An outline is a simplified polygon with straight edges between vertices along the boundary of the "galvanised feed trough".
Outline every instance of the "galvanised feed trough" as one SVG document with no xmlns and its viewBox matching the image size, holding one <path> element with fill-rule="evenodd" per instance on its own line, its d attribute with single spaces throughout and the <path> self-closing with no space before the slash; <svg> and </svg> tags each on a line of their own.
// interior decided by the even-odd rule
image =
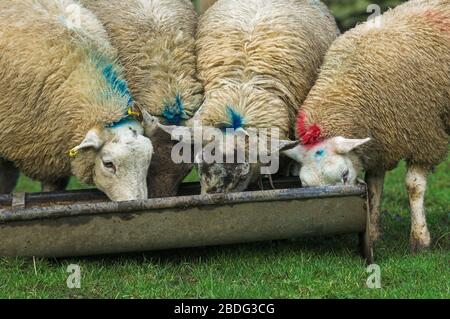
<svg viewBox="0 0 450 319">
<path fill-rule="evenodd" d="M 0 195 L 0 256 L 67 257 L 158 250 L 297 238 L 301 237 L 351 233 L 359 234 L 361 254 L 370 264 L 373 260 L 373 253 L 367 230 L 368 220 L 367 194 L 365 185 L 343 187 L 301 188 L 297 179 L 284 179 L 273 182 L 274 189 L 265 184 L 263 191 L 251 191 L 232 194 L 198 195 L 200 188 L 198 184 L 187 184 L 183 186 L 178 197 L 119 203 L 108 201 L 103 194 L 95 190 L 49 193 Z"/>
</svg>

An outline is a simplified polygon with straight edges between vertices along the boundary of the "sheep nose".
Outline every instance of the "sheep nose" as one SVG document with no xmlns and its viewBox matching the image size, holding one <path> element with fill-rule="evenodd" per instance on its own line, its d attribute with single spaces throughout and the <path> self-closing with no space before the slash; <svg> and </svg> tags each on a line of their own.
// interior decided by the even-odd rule
<svg viewBox="0 0 450 319">
<path fill-rule="evenodd" d="M 349 173 L 350 175 L 349 169 L 347 169 L 343 172 L 342 179 L 344 184 L 347 184 L 349 177 Z"/>
<path fill-rule="evenodd" d="M 208 193 L 215 193 L 213 194 L 218 193 L 218 188 L 216 187 L 210 187 L 208 191 Z"/>
</svg>

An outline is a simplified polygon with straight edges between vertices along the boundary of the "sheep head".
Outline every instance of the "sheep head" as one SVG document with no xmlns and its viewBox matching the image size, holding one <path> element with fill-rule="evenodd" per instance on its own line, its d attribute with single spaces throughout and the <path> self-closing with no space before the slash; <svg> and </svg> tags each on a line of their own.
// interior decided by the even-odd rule
<svg viewBox="0 0 450 319">
<path fill-rule="evenodd" d="M 259 176 L 259 171 L 260 167 L 259 163 L 250 163 L 248 155 L 248 140 L 244 130 L 238 130 L 231 134 L 217 134 L 217 138 L 222 139 L 212 143 L 212 137 L 205 137 L 205 146 L 202 152 L 198 152 L 195 160 L 200 177 L 201 186 L 203 194 L 241 192 L 247 189 L 249 185 L 256 181 Z M 215 132 L 221 133 L 219 129 Z"/>
<path fill-rule="evenodd" d="M 88 183 L 93 183 L 108 196 L 111 200 L 118 201 L 125 201 L 147 199 L 147 186 L 146 179 L 149 165 L 151 161 L 153 150 L 151 141 L 143 135 L 144 131 L 138 123 L 132 120 L 128 120 L 110 127 L 95 128 L 89 131 L 81 144 L 72 150 L 73 159 L 72 166 L 75 175 L 82 181 Z"/>
<path fill-rule="evenodd" d="M 310 145 L 299 145 L 294 148 L 285 151 L 282 153 L 302 164 L 301 165 L 300 178 L 304 187 L 311 187 L 333 185 L 351 185 L 356 183 L 358 176 L 362 169 L 362 166 L 358 157 L 353 151 L 357 148 L 369 142 L 371 138 L 363 139 L 349 139 L 342 137 L 336 137 Z"/>
<path fill-rule="evenodd" d="M 181 149 L 184 148 L 183 153 L 191 151 L 191 144 L 193 144 L 194 156 L 200 177 L 203 194 L 212 193 L 223 193 L 238 192 L 246 190 L 250 184 L 257 181 L 258 177 L 264 172 L 264 166 L 274 159 L 278 160 L 279 151 L 296 146 L 299 142 L 282 141 L 276 140 L 269 149 L 261 146 L 266 143 L 260 143 L 260 137 L 252 129 L 250 133 L 243 129 L 227 129 L 226 132 L 217 128 L 196 126 L 192 127 L 183 127 L 159 125 L 160 128 L 171 135 L 173 139 L 180 141 L 180 145 L 176 145 L 172 151 L 172 160 L 179 154 Z M 183 160 L 190 160 L 192 156 L 188 155 Z M 273 175 L 279 169 L 276 165 Z M 260 160 L 263 153 L 265 160 Z"/>
<path fill-rule="evenodd" d="M 170 136 L 161 130 L 157 130 L 151 134 L 151 138 L 154 149 L 154 152 L 148 173 L 147 182 L 149 198 L 153 198 L 172 197 L 177 195 L 180 186 L 185 178 L 193 169 L 193 161 L 189 163 L 173 163 L 171 158 L 172 148 L 176 145 L 177 141 L 172 141 Z"/>
<path fill-rule="evenodd" d="M 244 131 L 237 130 L 235 134 L 225 135 L 224 142 L 214 149 L 219 153 L 213 154 L 211 162 L 210 153 L 207 145 L 203 150 L 203 159 L 198 153 L 196 156 L 196 161 L 201 180 L 202 194 L 240 192 L 244 191 L 252 184 L 256 182 L 261 175 L 266 174 L 274 174 L 278 172 L 279 166 L 279 157 L 280 151 L 294 147 L 299 142 L 283 141 L 278 140 L 268 149 L 259 139 L 251 140 Z M 258 149 L 252 149 L 251 145 L 259 145 Z M 237 136 L 237 142 L 233 146 L 233 141 Z M 265 157 L 264 161 L 261 156 Z M 275 161 L 278 164 L 274 165 Z"/>
</svg>

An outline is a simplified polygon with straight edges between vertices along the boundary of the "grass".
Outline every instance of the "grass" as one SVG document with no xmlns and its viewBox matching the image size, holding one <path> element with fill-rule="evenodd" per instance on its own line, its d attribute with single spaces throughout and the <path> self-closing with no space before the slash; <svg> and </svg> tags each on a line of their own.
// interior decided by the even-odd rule
<svg viewBox="0 0 450 319">
<path fill-rule="evenodd" d="M 381 266 L 382 289 L 368 289 L 365 284 L 368 276 L 364 263 L 358 256 L 356 250 L 357 241 L 354 235 L 258 243 L 253 244 L 193 249 L 187 249 L 116 256 L 69 259 L 37 259 L 35 266 L 32 260 L 27 258 L 0 258 L 0 298 L 190 298 L 194 297 L 215 298 L 444 298 L 450 298 L 450 235 L 449 225 L 450 209 L 450 159 L 437 168 L 436 173 L 431 176 L 426 201 L 428 221 L 433 238 L 433 245 L 431 251 L 418 255 L 411 255 L 408 248 L 409 220 L 408 203 L 403 180 L 405 169 L 404 164 L 388 175 L 383 206 L 383 224 L 386 236 L 378 243 L 375 250 L 377 263 Z M 71 263 L 81 266 L 81 289 L 70 290 L 66 287 L 67 268 Z M 331 6 L 341 24 L 348 27 L 354 24 L 353 17 L 355 9 L 349 14 L 350 6 L 341 9 Z M 22 176 L 16 191 L 39 191 L 38 184 Z M 72 178 L 69 189 L 85 187 Z M 359 9 L 365 15 L 366 1 L 358 1 Z"/>
<path fill-rule="evenodd" d="M 17 192 L 39 192 L 40 190 L 40 184 L 34 181 L 23 175 L 21 175 L 18 182 L 17 186 L 15 190 Z M 83 184 L 76 180 L 75 178 L 71 178 L 67 189 L 70 190 L 89 188 L 89 186 Z"/>
<path fill-rule="evenodd" d="M 216 298 L 450 298 L 449 254 L 450 242 L 449 230 L 450 176 L 450 159 L 437 168 L 436 173 L 432 175 L 426 200 L 428 220 L 433 239 L 432 249 L 424 254 L 411 255 L 408 248 L 409 222 L 408 204 L 403 179 L 405 168 L 404 164 L 388 175 L 383 206 L 383 224 L 386 236 L 378 243 L 375 250 L 377 263 L 381 266 L 382 289 L 367 289 L 366 282 L 368 275 L 364 263 L 356 253 L 357 237 L 353 235 L 258 243 L 253 244 L 193 249 L 187 249 L 116 256 L 53 260 L 45 259 L 36 259 L 36 272 L 32 260 L 24 258 L 0 258 L 0 298 L 190 298 L 195 297 Z M 67 289 L 67 266 L 74 263 L 81 267 L 81 289 Z M 18 190 L 36 190 L 38 185 L 22 177 Z M 78 187 L 76 181 L 71 181 L 71 187 Z"/>
</svg>

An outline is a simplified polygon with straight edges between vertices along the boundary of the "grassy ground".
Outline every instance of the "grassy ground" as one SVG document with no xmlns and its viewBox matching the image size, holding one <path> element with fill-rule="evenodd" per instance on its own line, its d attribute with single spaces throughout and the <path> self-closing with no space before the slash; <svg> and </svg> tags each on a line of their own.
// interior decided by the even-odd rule
<svg viewBox="0 0 450 319">
<path fill-rule="evenodd" d="M 433 238 L 432 251 L 419 255 L 411 255 L 408 250 L 409 218 L 407 197 L 403 186 L 404 164 L 388 175 L 383 207 L 384 239 L 375 247 L 376 259 L 381 268 L 382 288 L 373 290 L 366 287 L 367 272 L 364 263 L 358 256 L 356 250 L 357 241 L 356 236 L 341 236 L 218 247 L 169 251 L 151 253 L 77 259 L 54 260 L 38 259 L 34 267 L 33 260 L 22 258 L 0 258 L 0 298 L 189 298 L 194 297 L 217 298 L 350 298 L 354 297 L 371 298 L 389 297 L 394 298 L 450 298 L 450 229 L 449 225 L 450 211 L 450 160 L 446 160 L 432 175 L 426 201 L 429 225 Z M 66 287 L 67 268 L 71 263 L 81 266 L 81 289 L 70 290 Z M 22 176 L 17 191 L 37 191 L 39 185 Z M 346 8 L 332 8 L 343 24 L 348 23 Z M 70 189 L 83 187 L 73 179 L 70 185 Z"/>
<path fill-rule="evenodd" d="M 357 241 L 354 235 L 229 246 L 116 256 L 60 260 L 37 259 L 35 270 L 32 260 L 20 258 L 0 258 L 0 298 L 41 298 L 177 298 L 194 297 L 217 298 L 335 298 L 361 297 L 366 298 L 450 298 L 450 238 L 449 234 L 450 200 L 450 160 L 446 160 L 430 179 L 430 185 L 426 200 L 429 223 L 433 238 L 432 250 L 422 255 L 410 255 L 408 248 L 409 218 L 407 198 L 403 185 L 404 165 L 389 174 L 386 185 L 383 219 L 385 237 L 376 247 L 377 263 L 381 266 L 382 288 L 373 290 L 366 287 L 367 274 L 364 264 L 356 252 Z M 70 263 L 81 266 L 81 289 L 70 290 L 66 287 L 67 267 Z M 23 178 L 18 189 L 23 190 L 36 189 L 37 185 Z M 70 186 L 78 187 L 74 180 Z"/>
</svg>

